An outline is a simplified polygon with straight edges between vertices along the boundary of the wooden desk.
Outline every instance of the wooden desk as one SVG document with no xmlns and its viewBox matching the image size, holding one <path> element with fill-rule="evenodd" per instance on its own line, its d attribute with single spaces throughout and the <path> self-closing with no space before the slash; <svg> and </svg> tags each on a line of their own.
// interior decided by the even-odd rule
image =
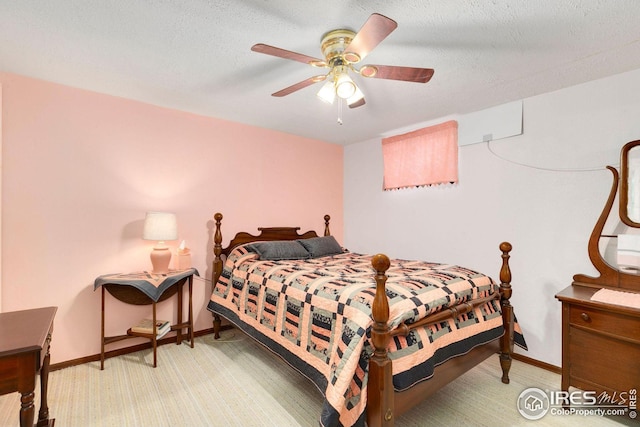
<svg viewBox="0 0 640 427">
<path fill-rule="evenodd" d="M 183 330 L 186 328 L 191 347 L 194 348 L 194 333 L 192 299 L 193 276 L 199 274 L 195 268 L 178 271 L 171 271 L 166 275 L 156 275 L 148 272 L 99 276 L 96 280 L 94 286 L 94 290 L 102 286 L 101 329 L 101 370 L 104 370 L 105 345 L 126 339 L 138 337 L 147 338 L 152 342 L 153 352 L 153 368 L 157 367 L 157 341 L 156 334 L 149 334 L 133 332 L 130 328 L 124 335 L 110 336 L 105 336 L 105 291 L 109 292 L 115 298 L 128 304 L 139 305 L 152 305 L 152 318 L 154 325 L 156 321 L 156 304 L 177 294 L 177 323 L 171 326 L 171 331 L 177 331 L 177 344 L 180 345 L 183 339 Z M 187 320 L 183 321 L 183 287 L 184 283 L 188 283 L 188 313 Z"/>
<path fill-rule="evenodd" d="M 54 427 L 55 419 L 49 419 L 49 412 L 47 404 L 47 391 L 50 356 L 49 349 L 53 327 L 53 323 L 57 307 L 42 308 L 12 312 L 0 313 L 0 395 L 15 392 L 21 392 L 21 406 L 19 416 L 21 427 L 32 427 L 34 419 L 34 393 L 37 373 L 40 373 L 41 402 L 37 425 Z"/>
</svg>

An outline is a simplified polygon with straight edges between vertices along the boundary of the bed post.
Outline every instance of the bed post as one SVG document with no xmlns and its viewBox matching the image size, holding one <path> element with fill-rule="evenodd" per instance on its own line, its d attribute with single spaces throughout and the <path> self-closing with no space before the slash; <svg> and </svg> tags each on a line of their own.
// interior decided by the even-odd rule
<svg viewBox="0 0 640 427">
<path fill-rule="evenodd" d="M 221 221 L 224 216 L 220 213 L 216 213 L 214 216 L 215 221 L 214 244 L 214 255 L 212 279 L 212 286 L 215 286 L 222 272 L 222 265 L 223 265 L 221 257 L 222 251 L 222 246 Z M 213 318 L 214 339 L 220 338 L 221 319 L 219 315 L 214 313 Z"/>
<path fill-rule="evenodd" d="M 514 319 L 513 308 L 509 300 L 512 294 L 511 283 L 512 278 L 509 264 L 510 252 L 513 246 L 507 242 L 503 242 L 499 245 L 502 252 L 502 266 L 500 272 L 500 281 L 501 307 L 505 332 L 501 340 L 500 363 L 503 373 L 501 381 L 508 385 L 510 381 L 508 376 L 512 361 L 512 357 L 514 338 Z"/>
<path fill-rule="evenodd" d="M 325 224 L 324 236 L 329 236 L 330 234 L 329 224 L 330 220 L 330 215 L 327 214 L 324 216 Z"/>
<path fill-rule="evenodd" d="M 387 354 L 387 349 L 390 339 L 390 333 L 388 325 L 389 315 L 389 304 L 385 289 L 387 277 L 385 273 L 390 266 L 390 259 L 381 253 L 372 258 L 372 265 L 375 270 L 376 291 L 372 306 L 372 315 L 374 322 L 371 333 L 371 341 L 375 351 L 369 362 L 369 371 L 367 399 L 367 421 L 368 427 L 392 427 L 394 423 L 394 393 L 392 379 L 392 363 Z"/>
</svg>

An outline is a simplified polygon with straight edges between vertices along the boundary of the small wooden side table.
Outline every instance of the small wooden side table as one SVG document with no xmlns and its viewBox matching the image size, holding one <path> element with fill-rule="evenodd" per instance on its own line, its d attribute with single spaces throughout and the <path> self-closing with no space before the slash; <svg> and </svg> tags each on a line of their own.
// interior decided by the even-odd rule
<svg viewBox="0 0 640 427">
<path fill-rule="evenodd" d="M 170 326 L 172 331 L 177 331 L 177 344 L 181 345 L 183 338 L 183 332 L 185 328 L 192 349 L 194 345 L 194 333 L 192 299 L 193 275 L 199 275 L 197 269 L 191 268 L 184 270 L 173 270 L 166 274 L 155 274 L 148 272 L 141 272 L 122 274 L 114 274 L 99 276 L 94 283 L 94 291 L 99 287 L 102 287 L 101 328 L 101 370 L 104 370 L 105 345 L 126 339 L 138 337 L 147 338 L 152 342 L 153 350 L 153 368 L 157 367 L 157 336 L 154 325 L 154 333 L 150 334 L 135 332 L 128 328 L 126 334 L 115 336 L 105 336 L 105 291 L 109 292 L 113 297 L 125 303 L 135 305 L 152 305 L 152 316 L 153 324 L 156 325 L 156 304 L 168 299 L 177 294 L 177 323 Z M 188 315 L 186 322 L 183 318 L 183 285 L 188 282 Z"/>
<path fill-rule="evenodd" d="M 56 419 L 49 419 L 49 410 L 47 400 L 48 379 L 50 358 L 49 348 L 57 306 L 27 310 L 0 313 L 0 395 L 15 392 L 21 392 L 20 427 L 33 427 L 35 413 L 34 404 L 34 393 L 38 372 L 40 376 L 41 401 L 37 425 L 39 427 L 43 426 L 53 427 Z"/>
</svg>

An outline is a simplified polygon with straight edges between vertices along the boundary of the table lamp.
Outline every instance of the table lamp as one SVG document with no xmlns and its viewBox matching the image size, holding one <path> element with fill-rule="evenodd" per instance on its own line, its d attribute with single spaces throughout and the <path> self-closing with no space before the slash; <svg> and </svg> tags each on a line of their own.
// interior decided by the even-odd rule
<svg viewBox="0 0 640 427">
<path fill-rule="evenodd" d="M 158 212 L 147 212 L 145 218 L 143 236 L 143 240 L 153 240 L 157 242 L 152 251 L 150 257 L 153 268 L 152 273 L 157 274 L 165 274 L 169 271 L 168 267 L 171 259 L 171 252 L 164 242 L 177 239 L 177 226 L 176 215 L 172 213 Z"/>
</svg>

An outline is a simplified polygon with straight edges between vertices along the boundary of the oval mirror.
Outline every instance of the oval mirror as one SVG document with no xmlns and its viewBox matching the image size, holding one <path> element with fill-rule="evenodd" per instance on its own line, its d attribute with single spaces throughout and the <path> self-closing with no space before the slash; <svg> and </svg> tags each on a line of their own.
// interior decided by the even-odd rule
<svg viewBox="0 0 640 427">
<path fill-rule="evenodd" d="M 635 140 L 624 145 L 621 151 L 621 177 L 619 199 L 620 203 L 619 212 L 621 220 L 627 225 L 631 227 L 640 228 L 640 140 Z"/>
</svg>

